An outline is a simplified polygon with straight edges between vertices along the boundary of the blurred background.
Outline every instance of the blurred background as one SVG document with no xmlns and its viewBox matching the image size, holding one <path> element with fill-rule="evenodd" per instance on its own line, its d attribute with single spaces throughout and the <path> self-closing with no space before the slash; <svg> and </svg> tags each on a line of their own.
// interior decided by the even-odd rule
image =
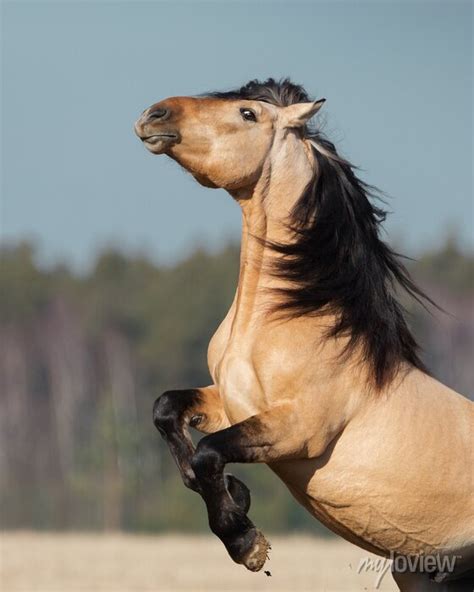
<svg viewBox="0 0 474 592">
<path fill-rule="evenodd" d="M 168 389 L 207 385 L 210 381 L 206 365 L 207 344 L 232 301 L 238 273 L 239 209 L 223 191 L 202 188 L 172 162 L 148 154 L 133 135 L 133 123 L 144 108 L 164 97 L 239 86 L 253 78 L 289 76 L 316 97 L 327 97 L 322 126 L 344 155 L 362 168 L 360 176 L 387 192 L 392 213 L 386 225 L 386 240 L 413 259 L 407 265 L 418 282 L 448 313 L 427 312 L 406 301 L 411 324 L 424 350 L 424 359 L 436 377 L 468 397 L 474 397 L 474 255 L 472 173 L 472 3 L 459 1 L 341 2 L 182 2 L 63 2 L 4 1 L 2 7 L 2 156 L 0 278 L 0 517 L 6 561 L 1 572 L 5 589 L 68 590 L 59 580 L 22 580 L 17 550 L 23 555 L 31 540 L 45 550 L 49 539 L 35 539 L 31 531 L 186 533 L 165 565 L 185 564 L 191 533 L 207 532 L 206 514 L 199 498 L 184 488 L 174 465 L 151 422 L 151 406 L 157 395 Z M 252 517 L 262 530 L 283 535 L 303 532 L 326 541 L 317 547 L 318 554 L 333 553 L 333 536 L 304 512 L 265 466 L 231 467 L 253 490 Z M 325 574 L 319 589 L 349 589 L 336 576 L 341 566 L 329 564 L 317 574 L 303 570 L 300 589 Z M 170 574 L 161 589 L 214 589 L 211 584 L 176 582 Z M 83 583 L 82 589 L 112 589 L 107 578 Z M 236 569 L 220 548 L 209 553 L 230 570 Z M 125 589 L 155 589 L 137 576 Z M 314 539 L 296 539 L 304 555 Z M 86 548 L 99 550 L 97 539 L 86 538 Z M 241 581 L 231 584 L 242 590 L 257 585 Z M 17 529 L 30 531 L 30 538 L 15 538 Z M 296 548 L 290 539 L 281 539 L 282 549 Z M 112 552 L 114 574 L 123 562 Z M 344 546 L 334 556 L 345 557 Z M 77 585 L 77 572 L 68 574 Z"/>
</svg>

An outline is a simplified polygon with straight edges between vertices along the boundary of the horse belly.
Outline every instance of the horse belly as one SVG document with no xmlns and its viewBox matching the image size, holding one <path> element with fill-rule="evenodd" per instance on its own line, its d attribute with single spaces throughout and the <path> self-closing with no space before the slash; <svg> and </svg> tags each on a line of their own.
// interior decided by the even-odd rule
<svg viewBox="0 0 474 592">
<path fill-rule="evenodd" d="M 271 467 L 287 485 L 294 496 L 309 512 L 329 528 L 346 539 L 370 551 L 386 556 L 393 550 L 403 554 L 416 554 L 453 550 L 468 546 L 474 542 L 474 525 L 472 519 L 472 502 L 469 477 L 453 470 L 454 483 L 436 478 L 437 466 L 431 466 L 431 477 L 427 476 L 421 462 L 419 479 L 415 478 L 407 466 L 417 466 L 417 457 L 400 458 L 400 454 L 386 441 L 382 447 L 379 439 L 372 439 L 362 432 L 348 430 L 321 458 L 273 463 Z M 454 453 L 452 463 L 456 462 Z"/>
<path fill-rule="evenodd" d="M 295 498 L 311 515 L 336 534 L 356 545 L 378 555 L 388 556 L 391 548 L 387 541 L 382 541 L 371 530 L 371 526 L 366 503 L 360 503 L 352 491 L 348 496 L 347 488 L 326 472 L 322 475 L 322 464 L 316 459 L 300 459 L 293 461 L 278 461 L 269 465 L 284 483 Z M 345 475 L 350 478 L 349 472 L 343 471 Z"/>
</svg>

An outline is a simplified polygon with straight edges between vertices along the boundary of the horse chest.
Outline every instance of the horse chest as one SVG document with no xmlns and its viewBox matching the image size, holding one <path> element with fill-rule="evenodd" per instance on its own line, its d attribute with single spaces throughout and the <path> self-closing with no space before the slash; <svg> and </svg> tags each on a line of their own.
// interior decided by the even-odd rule
<svg viewBox="0 0 474 592">
<path fill-rule="evenodd" d="M 264 398 L 255 369 L 251 362 L 250 357 L 241 352 L 237 352 L 229 348 L 223 355 L 216 369 L 216 382 L 223 401 L 226 413 L 231 423 L 236 423 L 256 414 L 262 409 L 262 405 Z"/>
<path fill-rule="evenodd" d="M 251 360 L 251 343 L 231 335 L 231 323 L 226 319 L 219 328 L 209 344 L 208 361 L 210 372 L 214 382 L 218 389 L 223 402 L 226 413 L 231 423 L 236 423 L 261 411 L 263 400 L 263 394 L 256 370 Z"/>
<path fill-rule="evenodd" d="M 223 401 L 225 411 L 230 422 L 236 423 L 260 412 L 266 408 L 266 389 L 261 373 L 255 364 L 253 354 L 259 343 L 259 331 L 248 322 L 251 317 L 242 307 L 237 295 L 226 317 L 212 338 L 208 350 L 208 362 L 210 373 Z"/>
</svg>

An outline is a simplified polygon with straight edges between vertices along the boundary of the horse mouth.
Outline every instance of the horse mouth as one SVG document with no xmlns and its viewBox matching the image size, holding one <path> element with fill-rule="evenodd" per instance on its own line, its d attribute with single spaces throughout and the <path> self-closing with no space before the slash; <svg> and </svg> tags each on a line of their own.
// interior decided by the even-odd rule
<svg viewBox="0 0 474 592">
<path fill-rule="evenodd" d="M 146 144 L 152 145 L 152 146 L 162 142 L 178 141 L 178 135 L 174 133 L 161 133 L 159 134 L 155 134 L 145 137 L 141 137 L 141 140 Z"/>
<path fill-rule="evenodd" d="M 164 132 L 160 133 L 157 133 L 145 136 L 143 135 L 139 135 L 140 139 L 149 152 L 154 154 L 158 154 L 167 153 L 172 146 L 180 141 L 180 134 L 173 132 Z"/>
</svg>

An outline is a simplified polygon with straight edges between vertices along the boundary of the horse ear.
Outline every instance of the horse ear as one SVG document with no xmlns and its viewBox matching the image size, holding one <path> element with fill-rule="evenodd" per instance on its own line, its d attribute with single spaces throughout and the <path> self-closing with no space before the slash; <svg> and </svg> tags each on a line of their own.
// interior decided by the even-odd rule
<svg viewBox="0 0 474 592">
<path fill-rule="evenodd" d="M 287 128 L 303 127 L 307 122 L 310 119 L 318 112 L 323 105 L 326 99 L 323 98 L 313 102 L 296 103 L 285 107 L 282 111 L 283 125 Z"/>
</svg>

